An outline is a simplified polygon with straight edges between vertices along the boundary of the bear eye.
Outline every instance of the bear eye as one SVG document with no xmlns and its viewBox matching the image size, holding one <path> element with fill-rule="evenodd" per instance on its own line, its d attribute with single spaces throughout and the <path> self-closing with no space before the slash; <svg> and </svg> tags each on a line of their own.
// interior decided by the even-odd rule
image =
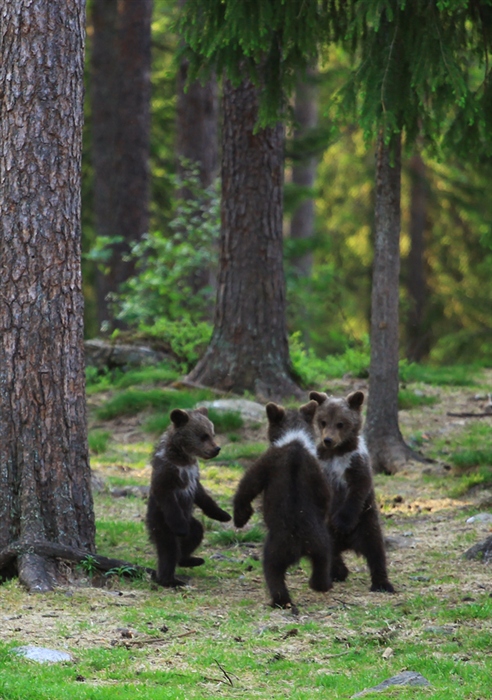
<svg viewBox="0 0 492 700">
<path fill-rule="evenodd" d="M 343 422 L 339 422 L 336 424 L 336 428 L 339 430 L 343 429 L 344 425 Z"/>
<path fill-rule="evenodd" d="M 321 427 L 325 428 L 326 426 L 326 421 L 320 421 L 320 423 Z"/>
<path fill-rule="evenodd" d="M 208 434 L 202 434 L 201 438 L 200 438 L 202 442 L 204 442 L 208 440 L 209 438 Z"/>
</svg>

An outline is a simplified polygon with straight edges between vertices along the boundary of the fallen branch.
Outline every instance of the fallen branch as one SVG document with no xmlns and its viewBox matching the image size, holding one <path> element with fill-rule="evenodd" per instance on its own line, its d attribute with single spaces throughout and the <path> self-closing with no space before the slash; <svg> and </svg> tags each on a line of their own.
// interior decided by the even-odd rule
<svg viewBox="0 0 492 700">
<path fill-rule="evenodd" d="M 486 417 L 492 418 L 492 412 L 476 413 L 470 413 L 466 412 L 460 413 L 451 412 L 447 412 L 446 416 L 455 417 L 467 417 L 471 418 Z"/>
<path fill-rule="evenodd" d="M 9 565 L 14 559 L 27 555 L 36 555 L 43 558 L 55 558 L 79 563 L 90 558 L 91 563 L 98 570 L 102 572 L 107 572 L 114 569 L 129 570 L 141 574 L 145 573 L 155 577 L 155 569 L 140 566 L 123 560 L 115 559 L 96 554 L 82 549 L 56 543 L 45 541 L 34 541 L 28 542 L 16 541 L 11 544 L 0 552 L 0 571 Z"/>
</svg>

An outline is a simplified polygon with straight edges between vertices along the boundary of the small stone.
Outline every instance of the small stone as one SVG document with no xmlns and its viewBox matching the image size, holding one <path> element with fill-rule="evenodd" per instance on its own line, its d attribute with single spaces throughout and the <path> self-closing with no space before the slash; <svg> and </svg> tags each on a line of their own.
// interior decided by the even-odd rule
<svg viewBox="0 0 492 700">
<path fill-rule="evenodd" d="M 380 692 L 391 686 L 431 686 L 430 682 L 418 672 L 409 671 L 405 671 L 386 680 L 376 686 L 363 690 L 351 697 L 356 698 L 374 692 Z"/>
<path fill-rule="evenodd" d="M 72 657 L 69 653 L 42 647 L 30 646 L 26 646 L 16 647 L 12 649 L 12 652 L 18 655 L 39 663 L 57 663 L 69 661 L 72 661 Z"/>
</svg>

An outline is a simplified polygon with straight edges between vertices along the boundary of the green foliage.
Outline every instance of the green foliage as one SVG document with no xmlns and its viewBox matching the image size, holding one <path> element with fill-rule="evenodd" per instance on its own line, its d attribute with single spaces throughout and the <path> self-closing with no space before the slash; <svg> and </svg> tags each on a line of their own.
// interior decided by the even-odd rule
<svg viewBox="0 0 492 700">
<path fill-rule="evenodd" d="M 133 245 L 132 254 L 138 271 L 137 275 L 128 281 L 118 299 L 118 318 L 130 326 L 140 329 L 147 327 L 162 317 L 174 322 L 180 322 L 184 319 L 194 322 L 202 321 L 208 316 L 211 302 L 211 289 L 197 283 L 197 277 L 205 271 L 211 275 L 217 266 L 217 243 L 220 230 L 219 197 L 217 182 L 205 190 L 200 184 L 197 166 L 188 165 L 187 175 L 181 180 L 175 179 L 175 194 L 186 191 L 187 195 L 177 199 L 173 217 L 169 225 L 169 232 L 154 231 L 144 236 L 143 240 Z"/>
<path fill-rule="evenodd" d="M 211 323 L 207 321 L 198 321 L 185 316 L 180 320 L 173 321 L 166 318 L 157 318 L 152 322 L 139 324 L 140 333 L 145 338 L 149 338 L 158 342 L 160 346 L 170 350 L 177 359 L 178 365 L 185 372 L 194 365 L 206 348 L 211 338 L 213 329 Z"/>
<path fill-rule="evenodd" d="M 98 571 L 98 567 L 97 560 L 92 556 L 89 553 L 85 558 L 80 561 L 77 567 L 87 575 L 87 576 L 92 577 Z"/>
<path fill-rule="evenodd" d="M 323 360 L 317 357 L 311 349 L 306 349 L 300 338 L 300 333 L 294 333 L 290 340 L 290 354 L 294 370 L 304 386 L 310 387 L 321 386 L 329 379 L 339 378 L 348 373 L 356 377 L 367 377 L 369 364 L 369 347 L 367 338 L 357 348 L 348 348 L 341 354 L 329 356 Z"/>
<path fill-rule="evenodd" d="M 187 45 L 187 54 L 190 60 L 190 82 L 215 70 L 220 75 L 225 71 L 234 84 L 239 84 L 244 77 L 248 76 L 263 89 L 260 124 L 264 125 L 277 120 L 279 111 L 284 108 L 299 71 L 313 64 L 317 56 L 318 43 L 328 42 L 332 34 L 336 21 L 341 24 L 345 19 L 345 12 L 336 13 L 335 3 L 323 4 L 301 0 L 255 0 L 245 3 L 241 0 L 209 0 L 205 3 L 200 0 L 190 0 L 185 6 L 177 28 Z"/>
</svg>

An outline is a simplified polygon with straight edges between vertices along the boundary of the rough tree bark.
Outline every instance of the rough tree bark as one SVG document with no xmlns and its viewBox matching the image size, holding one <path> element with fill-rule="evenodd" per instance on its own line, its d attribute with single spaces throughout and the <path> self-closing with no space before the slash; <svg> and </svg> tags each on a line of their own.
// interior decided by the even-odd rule
<svg viewBox="0 0 492 700">
<path fill-rule="evenodd" d="M 302 137 L 316 126 L 318 115 L 317 92 L 316 86 L 308 79 L 314 75 L 314 70 L 310 70 L 307 79 L 297 82 L 294 109 L 294 118 L 297 126 L 294 134 L 294 138 Z M 313 237 L 315 212 L 313 197 L 309 197 L 302 201 L 292 215 L 290 227 L 290 237 L 305 241 Z M 316 174 L 317 158 L 312 156 L 301 158 L 294 162 L 292 173 L 292 183 L 304 188 L 310 188 L 314 186 Z M 300 277 L 310 277 L 312 269 L 313 256 L 310 251 L 299 256 L 293 263 L 295 269 Z"/>
<path fill-rule="evenodd" d="M 410 306 L 407 322 L 407 360 L 419 362 L 428 355 L 430 348 L 429 330 L 425 326 L 425 312 L 428 295 L 425 266 L 425 234 L 427 218 L 427 192 L 426 169 L 425 164 L 420 153 L 415 153 L 410 160 L 409 167 L 411 179 L 410 208 L 410 249 L 407 262 L 407 287 L 409 296 Z"/>
<path fill-rule="evenodd" d="M 213 337 L 206 353 L 189 376 L 190 380 L 229 391 L 251 391 L 263 398 L 276 398 L 298 394 L 299 390 L 291 376 L 285 310 L 286 305 L 283 266 L 282 217 L 284 129 L 281 124 L 254 132 L 258 114 L 258 90 L 247 80 L 235 89 L 227 80 L 224 85 L 222 159 L 222 192 L 221 233 L 218 288 Z"/>
<path fill-rule="evenodd" d="M 370 335 L 371 355 L 369 373 L 369 391 L 365 433 L 375 472 L 395 473 L 401 464 L 411 457 L 419 458 L 405 443 L 401 434 L 398 421 L 399 304 L 400 242 L 401 138 L 398 134 L 389 145 L 385 145 L 382 136 L 378 138 L 376 170 L 375 239 L 371 303 L 371 328 Z"/>
<path fill-rule="evenodd" d="M 93 0 L 93 28 L 91 94 L 94 179 L 94 215 L 97 234 L 114 240 L 118 236 L 123 240 L 111 244 L 112 254 L 107 263 L 107 273 L 97 273 L 98 321 L 106 326 L 116 325 L 108 301 L 108 295 L 117 292 L 121 284 L 134 274 L 133 260 L 125 260 L 132 242 L 139 240 L 149 227 L 150 169 L 149 171 L 151 34 L 152 0 Z"/>
<path fill-rule="evenodd" d="M 83 304 L 80 262 L 80 196 L 85 2 L 81 0 L 11 0 L 0 9 L 0 82 L 2 86 L 0 132 L 0 401 L 0 556 L 14 542 L 23 544 L 15 561 L 20 580 L 32 591 L 50 590 L 57 572 L 48 559 L 29 546 L 35 539 L 94 552 L 95 534 L 87 440 L 83 338 Z"/>
</svg>

